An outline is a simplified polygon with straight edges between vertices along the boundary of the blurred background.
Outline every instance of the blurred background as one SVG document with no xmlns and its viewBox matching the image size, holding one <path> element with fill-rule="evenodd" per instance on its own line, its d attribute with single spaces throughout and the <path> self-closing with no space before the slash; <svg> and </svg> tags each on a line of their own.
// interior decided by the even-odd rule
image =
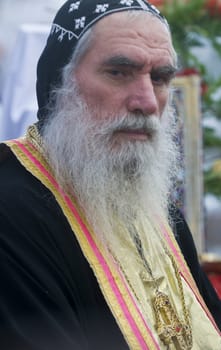
<svg viewBox="0 0 221 350">
<path fill-rule="evenodd" d="M 63 4 L 64 0 L 49 0 L 45 1 L 41 0 L 36 1 L 32 0 L 0 0 L 0 140 L 20 136 L 27 125 L 35 119 L 36 110 L 37 106 L 35 94 L 36 64 L 39 56 L 43 48 L 50 29 L 49 25 L 53 19 L 58 8 Z"/>
<path fill-rule="evenodd" d="M 203 187 L 203 215 L 204 225 L 203 229 L 204 241 L 203 252 L 213 253 L 217 255 L 221 256 L 221 0 L 160 0 L 153 0 L 152 3 L 159 7 L 170 23 L 174 44 L 179 56 L 181 70 L 178 74 L 186 76 L 197 75 L 200 77 L 200 91 L 199 95 L 202 132 L 202 165 Z"/>
<path fill-rule="evenodd" d="M 180 65 L 179 76 L 199 76 L 200 86 L 198 97 L 200 108 L 199 114 L 201 131 L 200 138 L 201 171 L 202 181 L 202 217 L 203 223 L 201 233 L 203 243 L 199 248 L 199 254 L 206 259 L 216 259 L 221 260 L 221 0 L 152 0 L 152 4 L 156 5 L 167 18 L 170 24 L 175 47 L 178 53 Z M 23 134 L 27 126 L 36 120 L 36 114 L 37 104 L 35 94 L 36 68 L 37 61 L 46 41 L 47 36 L 50 30 L 50 24 L 54 17 L 57 10 L 64 2 L 63 0 L 0 0 L 0 140 L 17 137 Z M 190 153 L 197 150 L 191 149 Z"/>
</svg>

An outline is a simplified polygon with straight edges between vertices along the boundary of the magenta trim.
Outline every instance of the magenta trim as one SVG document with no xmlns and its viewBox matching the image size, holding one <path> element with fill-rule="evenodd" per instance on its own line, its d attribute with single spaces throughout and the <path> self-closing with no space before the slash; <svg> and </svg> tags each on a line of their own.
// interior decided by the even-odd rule
<svg viewBox="0 0 221 350">
<path fill-rule="evenodd" d="M 62 195 L 80 225 L 82 230 L 95 254 L 107 277 L 109 283 L 127 320 L 132 330 L 137 338 L 140 345 L 143 350 L 149 350 L 145 341 L 130 313 L 125 302 L 122 297 L 118 287 L 115 282 L 111 272 L 105 260 L 92 238 L 85 225 L 82 221 L 78 213 L 70 199 L 62 190 L 54 179 L 50 174 L 34 156 L 27 150 L 25 146 L 17 140 L 13 140 L 17 145 L 26 155 L 40 170 L 51 182 L 54 186 Z M 151 336 L 153 341 L 158 349 L 161 350 L 157 344 L 154 339 L 151 330 L 147 326 L 144 321 L 142 316 L 144 324 Z M 139 310 L 136 305 L 125 283 L 121 277 L 121 279 L 125 286 L 133 303 L 136 308 L 138 313 L 141 315 Z"/>
<path fill-rule="evenodd" d="M 141 318 L 145 327 L 146 327 L 149 333 L 152 338 L 152 342 L 153 340 L 155 347 L 156 345 L 156 349 L 160 350 L 160 348 L 158 344 L 156 342 L 154 336 L 152 332 L 146 323 L 146 321 L 144 319 L 142 314 L 137 306 L 135 300 L 134 302 L 134 298 L 131 293 L 131 292 L 128 287 L 124 280 L 124 278 L 122 276 L 121 272 L 118 270 L 119 275 L 121 280 L 124 285 L 124 286 L 128 293 L 134 306 L 135 307 L 137 312 Z"/>
<path fill-rule="evenodd" d="M 160 222 L 160 225 L 166 239 L 168 243 L 172 250 L 179 262 L 186 271 L 188 274 L 189 272 L 186 267 L 182 260 L 181 259 L 181 258 L 172 241 L 171 238 L 162 222 Z"/>
<path fill-rule="evenodd" d="M 190 273 L 185 265 L 182 260 L 179 254 L 170 237 L 165 227 L 164 227 L 163 223 L 160 223 L 161 228 L 168 243 L 175 255 L 179 262 L 182 266 L 186 273 L 190 275 Z M 204 310 L 208 318 L 209 318 L 213 325 L 220 335 L 221 335 L 221 333 L 216 324 L 215 321 L 207 308 L 205 308 L 200 297 L 194 291 L 191 286 L 189 282 L 181 271 L 180 272 L 181 276 L 182 276 L 190 288 L 193 292 L 197 300 Z"/>
</svg>

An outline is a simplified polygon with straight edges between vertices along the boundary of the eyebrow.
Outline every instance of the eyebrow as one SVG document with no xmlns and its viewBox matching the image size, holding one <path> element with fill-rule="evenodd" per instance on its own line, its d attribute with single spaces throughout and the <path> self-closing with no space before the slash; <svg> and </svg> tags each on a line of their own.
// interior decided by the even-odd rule
<svg viewBox="0 0 221 350">
<path fill-rule="evenodd" d="M 151 74 L 156 74 L 164 76 L 167 76 L 173 78 L 171 77 L 175 76 L 176 72 L 177 72 L 177 68 L 174 66 L 169 64 L 164 66 L 155 67 L 151 70 Z"/>
<path fill-rule="evenodd" d="M 120 67 L 124 67 L 138 70 L 142 70 L 145 64 L 143 63 L 138 63 L 138 62 L 123 55 L 117 55 L 109 58 L 103 61 L 102 64 L 103 66 Z M 168 65 L 156 67 L 152 69 L 151 73 L 154 74 L 161 74 L 165 76 L 169 76 L 173 77 L 177 71 L 176 67 L 170 64 L 168 64 Z"/>
<path fill-rule="evenodd" d="M 117 55 L 112 57 L 111 57 L 106 60 L 103 61 L 102 65 L 105 66 L 110 66 L 114 67 L 114 66 L 118 67 L 122 66 L 123 67 L 134 68 L 138 70 L 140 70 L 142 69 L 144 65 L 143 63 L 139 63 L 125 56 L 121 55 Z"/>
</svg>

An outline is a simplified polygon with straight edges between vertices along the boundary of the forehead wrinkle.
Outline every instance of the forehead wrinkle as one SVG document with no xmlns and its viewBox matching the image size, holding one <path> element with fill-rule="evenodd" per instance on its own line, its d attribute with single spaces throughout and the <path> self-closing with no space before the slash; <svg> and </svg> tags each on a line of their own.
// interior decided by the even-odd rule
<svg viewBox="0 0 221 350">
<path fill-rule="evenodd" d="M 108 37 L 108 40 L 104 41 L 109 43 L 107 49 L 106 46 L 104 51 L 109 50 L 110 46 L 113 47 L 112 50 L 116 51 L 116 54 L 109 52 L 109 57 L 103 57 L 103 65 L 123 66 L 127 66 L 133 68 L 142 69 L 149 60 L 150 59 L 155 57 L 158 62 L 160 58 L 164 58 L 168 57 L 168 61 L 174 61 L 173 58 L 172 46 L 169 40 L 163 40 L 159 43 L 156 39 L 155 42 L 148 41 L 147 38 L 140 38 L 139 46 L 131 37 L 127 40 L 125 45 L 124 37 L 112 38 Z M 101 49 L 101 47 L 98 48 Z M 126 52 L 123 51 L 126 50 Z"/>
</svg>

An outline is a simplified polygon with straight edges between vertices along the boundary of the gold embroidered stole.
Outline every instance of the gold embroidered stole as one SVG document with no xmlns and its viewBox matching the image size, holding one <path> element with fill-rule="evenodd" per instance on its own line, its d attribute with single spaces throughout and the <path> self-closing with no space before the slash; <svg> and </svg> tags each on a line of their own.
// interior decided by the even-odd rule
<svg viewBox="0 0 221 350">
<path fill-rule="evenodd" d="M 40 152 L 25 138 L 5 142 L 10 148 L 17 158 L 26 169 L 39 180 L 52 192 L 66 217 L 78 241 L 84 255 L 88 261 L 96 277 L 105 299 L 129 346 L 133 350 L 147 349 L 152 350 L 160 349 L 159 343 L 155 338 L 149 326 L 145 320 L 129 287 L 126 282 L 124 277 L 114 261 L 103 247 L 102 244 L 93 233 L 77 205 L 76 201 L 63 192 L 54 178 L 47 162 Z M 175 256 L 180 273 L 191 289 L 199 303 L 206 313 L 212 324 L 217 329 L 216 325 L 201 296 L 190 273 L 188 268 L 169 226 L 165 223 L 161 223 L 161 229 L 164 235 L 168 250 Z"/>
</svg>

